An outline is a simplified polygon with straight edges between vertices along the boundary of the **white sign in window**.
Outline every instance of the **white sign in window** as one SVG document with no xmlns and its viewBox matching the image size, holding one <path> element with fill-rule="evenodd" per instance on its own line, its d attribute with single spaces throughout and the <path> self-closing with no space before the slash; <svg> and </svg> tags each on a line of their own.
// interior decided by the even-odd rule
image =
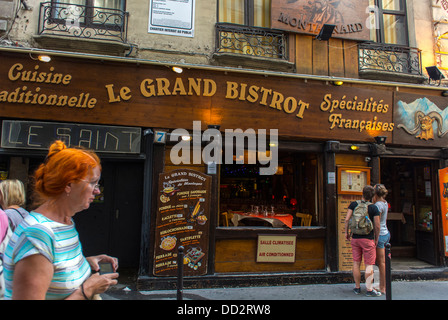
<svg viewBox="0 0 448 320">
<path fill-rule="evenodd" d="M 195 0 L 150 0 L 149 11 L 149 18 L 148 33 L 153 33 L 189 37 L 194 37 Z"/>
</svg>

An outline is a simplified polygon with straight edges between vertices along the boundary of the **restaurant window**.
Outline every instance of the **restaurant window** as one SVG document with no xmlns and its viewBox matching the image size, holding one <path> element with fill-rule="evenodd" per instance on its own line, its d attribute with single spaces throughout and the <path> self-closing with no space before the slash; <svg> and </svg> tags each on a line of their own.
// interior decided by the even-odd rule
<svg viewBox="0 0 448 320">
<path fill-rule="evenodd" d="M 286 47 L 287 43 L 287 38 L 284 32 L 274 30 L 270 29 L 271 21 L 271 0 L 219 0 L 218 13 L 218 22 L 216 26 L 217 38 L 217 52 L 231 53 L 288 60 Z"/>
<path fill-rule="evenodd" d="M 316 154 L 294 153 L 279 152 L 279 159 L 277 171 L 274 175 L 259 175 L 260 166 L 256 164 L 222 164 L 220 175 L 220 210 L 219 225 L 223 227 L 288 227 L 282 223 L 283 218 L 287 217 L 291 219 L 293 227 L 307 226 L 319 224 L 318 212 L 320 195 L 318 180 L 318 170 L 319 156 Z"/>
</svg>

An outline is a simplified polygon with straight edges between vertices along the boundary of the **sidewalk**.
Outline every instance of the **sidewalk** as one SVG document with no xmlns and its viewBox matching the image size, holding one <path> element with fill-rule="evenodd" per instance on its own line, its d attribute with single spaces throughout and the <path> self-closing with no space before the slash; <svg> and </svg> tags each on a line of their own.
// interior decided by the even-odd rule
<svg viewBox="0 0 448 320">
<path fill-rule="evenodd" d="M 196 300 L 202 300 L 249 301 L 262 300 L 266 301 L 283 300 L 386 300 L 385 295 L 373 298 L 365 296 L 365 288 L 362 284 L 362 294 L 356 296 L 352 290 L 355 284 L 347 283 L 342 284 L 326 284 L 256 287 L 230 288 L 198 289 L 184 289 L 183 294 L 183 300 L 187 301 Z M 392 281 L 392 300 L 448 300 L 448 281 Z M 164 290 L 144 291 L 140 292 L 123 285 L 118 285 L 102 295 L 104 300 L 176 300 L 177 290 Z"/>
</svg>

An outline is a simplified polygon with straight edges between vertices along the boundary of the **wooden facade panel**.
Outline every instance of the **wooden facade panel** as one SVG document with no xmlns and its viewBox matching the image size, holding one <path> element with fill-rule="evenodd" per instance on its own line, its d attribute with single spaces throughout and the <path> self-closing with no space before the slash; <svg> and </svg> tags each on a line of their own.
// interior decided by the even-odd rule
<svg viewBox="0 0 448 320">
<path fill-rule="evenodd" d="M 329 74 L 329 65 L 328 46 L 328 42 L 326 41 L 313 40 L 313 74 L 315 75 L 319 75 L 328 76 Z"/>
<path fill-rule="evenodd" d="M 344 58 L 345 64 L 344 62 L 345 77 L 350 78 L 359 78 L 358 66 L 359 64 L 359 55 L 357 42 L 345 40 L 343 43 L 344 47 L 344 50 L 342 50 L 344 54 Z"/>
<path fill-rule="evenodd" d="M 216 240 L 215 267 L 215 271 L 219 273 L 246 272 L 285 271 L 315 270 L 325 269 L 325 242 L 323 238 L 317 239 L 298 239 L 296 245 L 296 259 L 295 263 L 256 263 L 257 239 L 248 239 L 242 240 L 238 239 L 226 240 Z"/>
<path fill-rule="evenodd" d="M 337 77 L 343 77 L 345 73 L 344 70 L 344 41 L 340 39 L 336 39 L 330 38 L 328 41 L 328 47 L 329 69 L 329 75 Z"/>
<path fill-rule="evenodd" d="M 296 36 L 296 44 L 295 46 L 296 50 L 295 55 L 296 53 L 296 67 L 297 73 L 306 74 L 313 74 L 313 45 L 312 47 L 313 42 L 313 38 L 310 36 Z"/>
<path fill-rule="evenodd" d="M 306 35 L 297 35 L 295 42 L 295 57 L 297 73 L 304 74 L 308 74 L 338 77 L 359 78 L 358 71 L 358 49 L 356 41 L 346 40 L 331 38 L 327 41 L 321 41 L 317 40 L 313 37 Z"/>
</svg>

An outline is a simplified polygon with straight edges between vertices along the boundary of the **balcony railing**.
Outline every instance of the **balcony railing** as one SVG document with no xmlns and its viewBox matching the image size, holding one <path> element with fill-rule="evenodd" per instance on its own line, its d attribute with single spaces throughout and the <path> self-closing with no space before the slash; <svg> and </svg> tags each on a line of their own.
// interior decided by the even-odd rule
<svg viewBox="0 0 448 320">
<path fill-rule="evenodd" d="M 359 71 L 383 71 L 411 75 L 422 76 L 421 53 L 420 49 L 375 43 L 361 43 L 359 46 Z"/>
<path fill-rule="evenodd" d="M 230 53 L 262 57 L 266 57 L 285 60 L 288 60 L 287 39 L 286 34 L 282 32 L 265 28 L 253 27 L 224 23 L 216 24 L 216 53 Z"/>
<path fill-rule="evenodd" d="M 80 38 L 117 41 L 125 43 L 127 40 L 127 33 L 128 13 L 121 10 L 116 9 L 95 7 L 75 4 L 44 2 L 40 4 L 38 35 L 46 34 Z"/>
</svg>

